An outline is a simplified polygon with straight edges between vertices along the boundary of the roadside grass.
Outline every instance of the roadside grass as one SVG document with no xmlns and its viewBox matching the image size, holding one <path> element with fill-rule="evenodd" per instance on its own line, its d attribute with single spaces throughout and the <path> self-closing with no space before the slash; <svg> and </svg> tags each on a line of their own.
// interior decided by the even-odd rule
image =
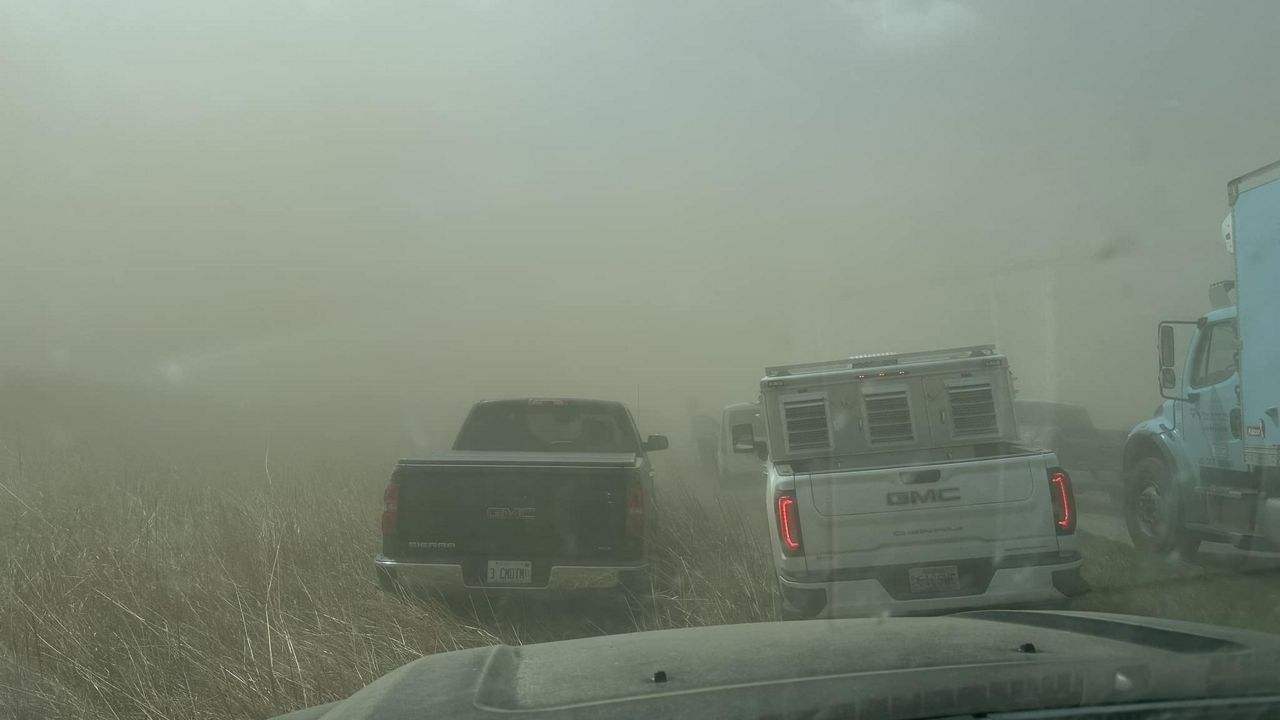
<svg viewBox="0 0 1280 720">
<path fill-rule="evenodd" d="M 494 642 L 499 639 L 486 629 L 460 623 L 431 604 L 409 604 L 376 592 L 369 571 L 372 519 L 370 480 L 318 469 L 254 477 L 200 476 L 149 462 L 64 455 L 26 461 L 21 477 L 5 476 L 0 510 L 0 715 L 13 718 L 70 717 L 260 717 L 337 697 L 419 655 Z"/>
<path fill-rule="evenodd" d="M 630 598 L 634 629 L 643 630 L 763 621 L 773 619 L 775 598 L 774 575 L 766 531 L 742 504 L 731 499 L 718 501 L 709 506 L 700 501 L 687 485 L 665 492 L 659 515 L 661 545 L 649 592 L 636 594 Z"/>
<path fill-rule="evenodd" d="M 1280 567 L 1251 561 L 1246 563 L 1204 551 L 1192 562 L 1184 562 L 1174 555 L 1155 556 L 1139 553 L 1128 544 L 1081 532 L 1080 539 L 1085 560 L 1083 572 L 1093 591 L 1076 599 L 1071 604 L 1073 610 L 1123 613 L 1239 627 L 1270 632 L 1280 632 Z"/>
<path fill-rule="evenodd" d="M 501 642 L 515 644 L 637 630 L 766 619 L 771 613 L 771 585 L 761 541 L 730 508 L 708 509 L 689 494 L 672 493 L 659 509 L 663 542 L 651 592 L 529 602 L 483 596 L 464 605 L 384 593 L 376 587 L 370 561 L 377 546 L 377 512 L 386 468 L 280 467 L 218 470 L 177 467 L 146 458 L 59 452 L 6 464 L 0 476 L 0 718 L 259 718 L 343 697 L 397 666 L 422 655 Z"/>
<path fill-rule="evenodd" d="M 619 632 L 765 620 L 773 616 L 774 588 L 764 526 L 750 503 L 710 500 L 678 482 L 662 489 L 657 510 L 661 543 L 649 591 L 540 600 L 481 594 L 458 603 L 378 591 L 369 561 L 376 549 L 378 501 L 387 468 L 265 463 L 223 468 L 174 466 L 149 457 L 60 451 L 0 466 L 0 718 L 260 718 L 346 696 L 375 678 L 421 655 L 498 643 L 520 644 Z M 1076 600 L 1075 609 L 1127 612 L 1280 631 L 1280 592 L 1276 573 L 1251 574 L 1219 566 L 1188 566 L 1171 559 L 1142 557 L 1127 546 L 1085 534 L 1082 538 L 1092 593 Z"/>
</svg>

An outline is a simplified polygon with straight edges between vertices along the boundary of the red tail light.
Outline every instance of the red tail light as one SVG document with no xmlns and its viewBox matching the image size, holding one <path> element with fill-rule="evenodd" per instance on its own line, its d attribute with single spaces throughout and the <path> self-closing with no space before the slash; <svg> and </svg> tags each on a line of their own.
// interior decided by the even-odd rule
<svg viewBox="0 0 1280 720">
<path fill-rule="evenodd" d="M 626 499 L 625 531 L 627 538 L 634 540 L 642 539 L 644 534 L 645 509 L 643 489 L 638 485 L 634 485 L 628 488 Z"/>
<path fill-rule="evenodd" d="M 1050 490 L 1056 533 L 1061 534 L 1072 534 L 1076 527 L 1077 514 L 1074 504 L 1074 496 L 1069 476 L 1063 469 L 1054 468 L 1049 471 Z"/>
<path fill-rule="evenodd" d="M 777 497 L 776 502 L 776 518 L 779 536 L 781 541 L 783 554 L 787 556 L 796 556 L 803 553 L 803 548 L 798 509 L 794 491 L 787 491 Z"/>
<path fill-rule="evenodd" d="M 397 531 L 398 521 L 399 487 L 397 483 L 392 482 L 385 487 L 383 500 L 384 505 L 381 517 L 381 531 L 383 536 L 395 535 Z"/>
</svg>

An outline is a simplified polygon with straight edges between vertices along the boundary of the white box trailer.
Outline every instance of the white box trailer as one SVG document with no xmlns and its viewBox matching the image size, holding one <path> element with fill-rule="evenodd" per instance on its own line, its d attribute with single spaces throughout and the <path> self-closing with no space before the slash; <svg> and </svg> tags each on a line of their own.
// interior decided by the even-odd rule
<svg viewBox="0 0 1280 720">
<path fill-rule="evenodd" d="M 1280 163 L 1276 163 L 1232 181 L 1228 193 L 1231 205 L 1229 246 L 1234 252 L 1236 275 L 1237 317 L 1239 344 L 1240 397 L 1243 417 L 1243 453 L 1246 464 L 1259 468 L 1280 466 Z"/>
</svg>

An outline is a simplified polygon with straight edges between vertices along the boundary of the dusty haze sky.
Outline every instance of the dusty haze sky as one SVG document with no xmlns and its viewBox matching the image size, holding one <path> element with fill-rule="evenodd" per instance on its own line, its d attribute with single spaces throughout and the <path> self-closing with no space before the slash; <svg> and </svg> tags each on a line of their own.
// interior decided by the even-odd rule
<svg viewBox="0 0 1280 720">
<path fill-rule="evenodd" d="M 635 398 L 657 432 L 695 395 L 705 409 L 753 397 L 764 364 L 994 341 L 1011 354 L 1022 395 L 1085 403 L 1102 424 L 1128 427 L 1155 407 L 1153 323 L 1207 310 L 1206 284 L 1231 272 L 1219 234 L 1228 179 L 1279 158 L 1280 61 L 1273 48 L 1280 2 L 988 2 L 936 1 L 686 2 L 64 2 L 0 0 L 0 369 L 114 380 L 277 404 L 360 402 L 404 415 L 413 435 L 452 425 L 475 397 L 550 393 Z"/>
</svg>

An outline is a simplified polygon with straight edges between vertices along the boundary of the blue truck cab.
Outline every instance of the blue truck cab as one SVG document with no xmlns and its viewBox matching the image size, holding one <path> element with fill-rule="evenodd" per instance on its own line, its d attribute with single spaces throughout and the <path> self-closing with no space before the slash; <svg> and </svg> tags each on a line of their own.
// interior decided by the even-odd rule
<svg viewBox="0 0 1280 720">
<path fill-rule="evenodd" d="M 1227 188 L 1231 212 L 1223 224 L 1223 240 L 1235 259 L 1236 279 L 1213 284 L 1209 290 L 1214 309 L 1196 321 L 1165 321 L 1158 330 L 1160 392 L 1164 400 L 1153 417 L 1137 425 L 1128 436 L 1123 454 L 1125 519 L 1134 546 L 1151 552 L 1193 554 L 1204 541 L 1229 542 L 1245 550 L 1274 551 L 1280 548 L 1280 317 L 1280 162 L 1233 180 Z M 1185 349 L 1179 354 L 1176 340 L 1179 329 L 1192 331 Z"/>
</svg>

